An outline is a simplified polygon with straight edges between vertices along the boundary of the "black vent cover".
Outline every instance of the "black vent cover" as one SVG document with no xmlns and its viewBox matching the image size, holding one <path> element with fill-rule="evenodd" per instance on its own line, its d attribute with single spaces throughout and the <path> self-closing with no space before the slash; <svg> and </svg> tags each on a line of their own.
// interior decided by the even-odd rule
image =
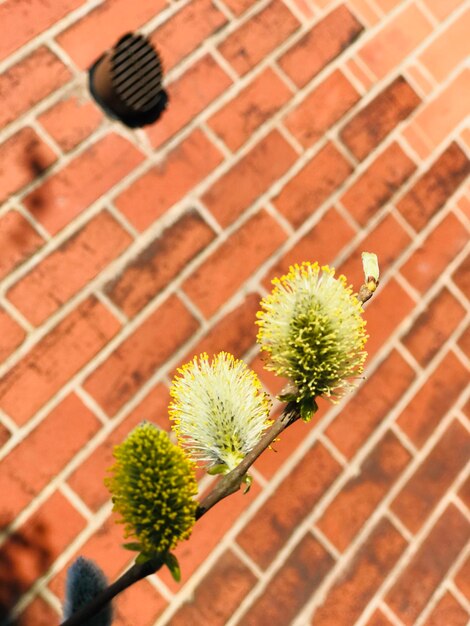
<svg viewBox="0 0 470 626">
<path fill-rule="evenodd" d="M 153 123 L 158 119 L 166 107 L 169 98 L 162 85 L 163 70 L 161 59 L 149 40 L 139 34 L 128 33 L 121 38 L 111 50 L 102 55 L 92 67 L 89 74 L 90 90 L 94 98 L 109 116 L 119 120 L 129 127 L 139 127 Z"/>
</svg>

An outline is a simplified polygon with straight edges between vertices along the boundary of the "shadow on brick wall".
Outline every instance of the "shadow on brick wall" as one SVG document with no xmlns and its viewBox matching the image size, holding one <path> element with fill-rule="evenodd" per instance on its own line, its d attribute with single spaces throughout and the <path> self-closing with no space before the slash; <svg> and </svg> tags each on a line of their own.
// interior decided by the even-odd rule
<svg viewBox="0 0 470 626">
<path fill-rule="evenodd" d="M 18 626 L 23 622 L 12 617 L 11 612 L 16 603 L 20 598 L 31 586 L 37 578 L 47 570 L 54 558 L 52 552 L 48 547 L 46 538 L 48 534 L 47 529 L 43 523 L 36 523 L 28 527 L 27 533 L 16 532 L 10 535 L 0 551 L 0 626 Z"/>
<path fill-rule="evenodd" d="M 34 180 L 42 178 L 51 164 L 43 152 L 41 152 L 40 144 L 35 141 L 31 141 L 28 145 L 25 151 L 25 158 L 24 163 L 25 167 L 29 172 L 31 179 Z M 30 201 L 30 207 L 37 216 L 47 205 L 47 199 L 45 193 L 37 189 L 32 195 Z"/>
</svg>

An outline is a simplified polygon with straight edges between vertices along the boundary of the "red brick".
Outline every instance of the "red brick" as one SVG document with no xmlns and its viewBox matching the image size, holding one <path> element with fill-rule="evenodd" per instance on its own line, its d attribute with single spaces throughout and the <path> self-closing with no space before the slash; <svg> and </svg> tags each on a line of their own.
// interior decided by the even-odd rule
<svg viewBox="0 0 470 626">
<path fill-rule="evenodd" d="M 38 495 L 51 479 L 55 477 L 100 428 L 100 424 L 95 416 L 82 403 L 75 395 L 69 395 L 21 442 L 3 460 L 0 465 L 0 490 L 3 495 L 2 502 L 1 525 L 7 525 L 13 521 L 20 511 Z M 58 446 L 51 445 L 53 441 L 61 442 Z"/>
<path fill-rule="evenodd" d="M 428 101 L 421 111 L 419 111 L 411 123 L 410 129 L 415 128 L 426 136 L 433 147 L 437 146 L 468 116 L 467 95 L 470 90 L 470 70 L 464 69 L 460 74 L 456 76 L 450 84 L 434 98 Z"/>
<path fill-rule="evenodd" d="M 242 25 L 228 36 L 219 46 L 219 51 L 234 68 L 239 75 L 243 75 L 260 62 L 294 32 L 298 29 L 300 23 L 280 0 L 273 0 L 268 6 Z"/>
<path fill-rule="evenodd" d="M 319 222 L 290 250 L 273 266 L 269 270 L 267 278 L 263 281 L 267 289 L 271 290 L 271 279 L 287 273 L 290 265 L 299 264 L 306 260 L 317 261 L 321 266 L 332 262 L 344 246 L 353 238 L 355 233 L 351 227 L 335 209 L 331 208 L 327 211 Z M 331 237 L 334 231 L 335 237 Z"/>
<path fill-rule="evenodd" d="M 434 592 L 461 551 L 470 537 L 470 524 L 454 506 L 450 505 L 439 519 L 394 585 L 386 597 L 387 603 L 406 626 L 411 626 L 419 616 Z"/>
<path fill-rule="evenodd" d="M 371 88 L 375 81 L 371 79 L 370 75 L 364 71 L 363 67 L 359 66 L 355 57 L 351 57 L 346 61 L 345 66 L 349 71 L 350 75 L 354 76 L 356 80 L 356 84 L 360 84 L 361 92 L 362 94 L 367 92 Z"/>
<path fill-rule="evenodd" d="M 321 544 L 308 533 L 303 538 L 287 559 L 281 568 L 270 581 L 265 591 L 254 603 L 243 617 L 241 623 L 245 626 L 258 626 L 262 624 L 270 624 L 270 626 L 283 626 L 290 623 L 319 586 L 334 564 L 334 560 Z"/>
<path fill-rule="evenodd" d="M 417 232 L 425 227 L 431 218 L 438 212 L 466 178 L 470 170 L 470 161 L 457 143 L 453 142 L 446 149 L 397 204 L 397 208 Z"/>
<path fill-rule="evenodd" d="M 41 47 L 9 69 L 0 76 L 0 92 L 2 96 L 2 107 L 0 111 L 0 128 L 2 128 L 25 112 L 41 100 L 70 79 L 71 75 L 70 71 L 46 47 Z"/>
<path fill-rule="evenodd" d="M 270 134 L 257 143 L 248 153 L 210 187 L 208 191 L 202 196 L 202 200 L 211 211 L 222 226 L 228 226 L 233 222 L 261 195 L 296 162 L 297 155 L 294 150 L 280 134 L 277 130 L 273 130 Z"/>
<path fill-rule="evenodd" d="M 168 622 L 168 626 L 208 626 L 224 626 L 241 602 L 257 582 L 256 577 L 231 551 L 225 551 L 194 591 L 191 598 L 184 603 Z"/>
<path fill-rule="evenodd" d="M 356 40 L 363 30 L 363 26 L 343 4 L 333 10 L 287 51 L 281 58 L 279 63 L 284 72 L 300 87 L 304 86 L 346 48 Z"/>
<path fill-rule="evenodd" d="M 311 622 L 312 626 L 350 626 L 354 624 L 400 557 L 406 547 L 406 541 L 391 524 L 388 520 L 382 519 L 352 560 L 346 570 L 332 587 L 322 605 L 314 612 Z"/>
<path fill-rule="evenodd" d="M 38 119 L 42 125 L 58 144 L 65 153 L 74 148 L 93 133 L 98 127 L 103 119 L 103 115 L 100 109 L 90 100 L 82 99 L 84 98 L 73 94 L 65 97 L 39 116 Z"/>
<path fill-rule="evenodd" d="M 225 303 L 258 268 L 283 242 L 287 237 L 283 230 L 265 210 L 261 210 L 246 222 L 236 231 L 218 248 L 205 261 L 183 284 L 184 290 L 206 317 L 210 317 L 221 305 Z M 269 237 L 259 237 L 259 233 L 269 232 Z"/>
<path fill-rule="evenodd" d="M 468 383 L 468 370 L 453 353 L 449 352 L 441 362 L 435 371 L 429 376 L 424 384 L 416 393 L 414 397 L 398 417 L 397 422 L 400 427 L 417 446 L 421 447 L 432 433 L 442 418 L 451 408 Z"/>
<path fill-rule="evenodd" d="M 380 8 L 382 12 L 387 13 L 388 13 L 393 9 L 400 4 L 401 0 L 375 0 L 375 5 L 379 8 Z"/>
<path fill-rule="evenodd" d="M 466 485 L 465 488 L 462 489 L 461 496 L 462 497 L 466 496 L 468 500 L 467 504 L 469 509 L 470 509 L 470 503 L 469 505 L 470 499 L 470 485 Z M 467 418 L 470 419 L 470 399 L 467 401 L 462 408 L 462 411 Z"/>
<path fill-rule="evenodd" d="M 150 40 L 159 52 L 163 61 L 164 69 L 168 71 L 201 45 L 202 42 L 227 23 L 227 20 L 223 13 L 216 8 L 211 0 L 193 0 L 155 30 L 150 36 Z"/>
<path fill-rule="evenodd" d="M 313 214 L 344 181 L 352 171 L 351 165 L 337 148 L 329 142 L 303 167 L 297 175 L 286 184 L 278 196 L 274 199 L 274 203 L 281 213 L 296 227 L 300 226 L 309 216 Z"/>
<path fill-rule="evenodd" d="M 162 162 L 147 172 L 125 190 L 116 200 L 116 206 L 129 220 L 135 227 L 142 231 L 149 226 L 210 173 L 222 160 L 221 154 L 209 140 L 200 130 L 196 130 L 187 138 L 166 156 Z"/>
<path fill-rule="evenodd" d="M 225 143 L 232 151 L 236 151 L 250 138 L 254 131 L 277 112 L 292 96 L 292 92 L 269 66 L 209 119 L 208 123 L 211 128 Z"/>
<path fill-rule="evenodd" d="M 470 146 L 470 129 L 464 128 L 460 133 L 459 137 L 466 146 Z M 465 203 L 468 204 L 468 203 L 469 202 Z"/>
<path fill-rule="evenodd" d="M 305 425 L 300 419 L 286 429 L 275 443 L 270 446 L 261 456 L 256 462 L 254 467 L 268 480 L 272 478 L 305 439 L 306 434 Z M 321 406 L 308 426 L 311 429 L 321 420 L 324 415 Z M 283 405 L 276 408 L 270 419 L 276 419 L 282 410 Z M 256 370 L 256 366 L 255 368 L 251 362 L 250 367 Z"/>
<path fill-rule="evenodd" d="M 266 569 L 289 538 L 302 521 L 311 513 L 314 507 L 340 473 L 341 467 L 321 444 L 317 443 L 307 452 L 296 466 L 277 488 L 237 537 L 237 542 L 245 551 L 261 568 Z"/>
<path fill-rule="evenodd" d="M 0 249 L 2 252 L 0 256 L 0 279 L 4 278 L 7 274 L 26 260 L 40 248 L 44 242 L 42 238 L 22 215 L 16 211 L 12 210 L 0 217 Z"/>
<path fill-rule="evenodd" d="M 303 16 L 304 19 L 312 19 L 315 14 L 315 10 L 313 6 L 313 2 L 310 0 L 293 0 L 294 4 Z"/>
<path fill-rule="evenodd" d="M 420 61 L 423 65 L 438 82 L 443 82 L 451 72 L 465 60 L 470 56 L 470 49 L 468 37 L 468 32 L 470 28 L 470 12 L 467 6 L 467 11 L 463 13 L 435 38 L 419 57 Z"/>
<path fill-rule="evenodd" d="M 416 165 L 401 148 L 398 143 L 394 142 L 380 154 L 346 192 L 341 198 L 341 202 L 359 224 L 366 225 L 370 218 L 375 215 L 380 208 L 390 201 L 394 194 L 416 169 Z"/>
<path fill-rule="evenodd" d="M 17 424 L 23 424 L 47 401 L 102 348 L 119 329 L 119 323 L 93 296 L 82 303 L 58 324 L 29 351 L 0 381 L 0 406 Z"/>
<path fill-rule="evenodd" d="M 2 424 L 0 422 L 0 446 L 3 446 L 10 439 L 11 435 L 10 431 Z"/>
<path fill-rule="evenodd" d="M 390 266 L 398 260 L 411 241 L 410 237 L 399 222 L 392 214 L 388 213 L 360 243 L 360 244 L 348 258 L 340 265 L 339 270 L 346 275 L 348 282 L 358 287 L 364 282 L 364 278 L 361 257 L 361 251 L 372 251 L 377 254 L 380 268 L 380 272 L 382 276 L 389 270 Z M 382 332 L 380 337 L 385 338 L 385 336 Z M 379 295 L 379 290 L 376 295 Z"/>
<path fill-rule="evenodd" d="M 346 112 L 360 99 L 360 95 L 339 69 L 335 70 L 317 87 L 304 98 L 298 106 L 285 117 L 285 125 L 304 147 L 308 147 L 320 139 L 328 129 L 341 119 Z"/>
<path fill-rule="evenodd" d="M 422 67 L 412 60 L 411 59 L 405 70 L 405 73 L 410 82 L 426 97 L 429 97 L 433 89 L 433 85 L 429 78 L 428 74 L 423 73 Z"/>
<path fill-rule="evenodd" d="M 455 583 L 461 592 L 470 600 L 470 556 L 460 568 L 457 573 L 455 579 Z"/>
<path fill-rule="evenodd" d="M 327 508 L 317 524 L 320 529 L 339 550 L 344 551 L 373 513 L 410 461 L 411 456 L 401 444 L 394 434 L 388 431 L 363 462 L 357 474 L 342 487 L 341 491 Z"/>
<path fill-rule="evenodd" d="M 468 218 L 470 218 L 470 198 L 467 197 L 463 195 L 459 196 L 461 197 L 456 198 L 456 206 L 459 208 L 463 215 L 464 215 Z M 467 143 L 470 145 L 470 128 L 469 131 L 469 139 Z M 463 130 L 462 135 L 463 137 L 464 132 Z"/>
<path fill-rule="evenodd" d="M 272 372 L 265 369 L 265 361 L 264 357 L 261 353 L 257 353 L 251 360 L 249 363 L 251 368 L 255 371 L 264 387 L 267 389 L 272 396 L 279 395 L 288 382 L 287 379 L 276 375 Z"/>
<path fill-rule="evenodd" d="M 422 366 L 426 366 L 441 348 L 462 320 L 466 312 L 462 304 L 445 288 L 429 303 L 426 308 L 414 322 L 411 328 L 402 340 L 404 344 Z"/>
<path fill-rule="evenodd" d="M 421 294 L 431 287 L 449 264 L 468 242 L 468 233 L 463 225 L 453 213 L 449 213 L 429 235 L 421 245 L 401 268 L 401 273 Z M 447 245 L 442 245 L 444 241 Z"/>
<path fill-rule="evenodd" d="M 87 68 L 108 48 L 114 45 L 117 39 L 126 32 L 133 31 L 158 14 L 166 5 L 165 0 L 140 0 L 137 4 L 126 0 L 109 0 L 95 8 L 57 37 L 58 43 L 81 69 Z"/>
<path fill-rule="evenodd" d="M 222 541 L 224 537 L 244 511 L 253 505 L 260 492 L 258 484 L 254 481 L 249 492 L 245 494 L 241 490 L 223 500 L 206 515 L 199 520 L 193 530 L 189 541 L 181 542 L 174 551 L 181 565 L 182 576 L 183 580 L 188 580 L 191 576 L 205 561 L 209 555 Z M 159 578 L 176 594 L 180 589 L 180 585 L 174 582 L 171 576 L 166 568 L 158 573 Z"/>
<path fill-rule="evenodd" d="M 108 580 L 112 580 L 122 573 L 122 571 L 126 565 L 130 565 L 131 560 L 135 560 L 135 554 L 123 549 L 122 545 L 124 541 L 122 525 L 118 523 L 118 515 L 112 514 L 105 519 L 84 544 L 80 546 L 79 550 L 56 576 L 52 578 L 49 584 L 50 589 L 60 598 L 65 597 L 65 587 L 66 573 L 67 569 L 78 556 L 93 560 L 102 569 Z"/>
<path fill-rule="evenodd" d="M 0 161 L 2 165 L 0 172 L 0 203 L 26 185 L 34 181 L 37 176 L 42 173 L 56 160 L 56 156 L 50 147 L 42 141 L 33 129 L 27 127 L 16 133 L 0 145 Z"/>
<path fill-rule="evenodd" d="M 353 456 L 375 429 L 395 406 L 410 385 L 415 375 L 412 369 L 396 351 L 392 351 L 388 357 L 381 363 L 377 369 L 359 388 L 340 414 L 335 419 L 326 430 L 326 434 L 342 453 L 349 458 Z M 367 406 L 367 412 L 363 408 Z"/>
<path fill-rule="evenodd" d="M 414 50 L 433 30 L 433 26 L 429 20 L 416 5 L 411 4 L 398 13 L 379 30 L 362 48 L 358 54 L 361 59 L 375 75 L 378 79 L 390 73 L 407 57 L 411 54 Z"/>
<path fill-rule="evenodd" d="M 462 334 L 459 339 L 458 344 L 462 351 L 466 354 L 469 359 L 470 357 L 470 325 L 467 325 L 466 329 L 465 330 Z"/>
<path fill-rule="evenodd" d="M 340 134 L 341 139 L 356 158 L 361 161 L 366 158 L 397 125 L 411 114 L 420 103 L 420 99 L 403 77 L 399 76 L 360 111 L 346 124 Z"/>
<path fill-rule="evenodd" d="M 157 591 L 147 578 L 128 588 L 125 593 L 118 595 L 113 602 L 114 611 L 113 618 L 113 626 L 133 626 L 137 624 L 140 626 L 152 626 L 167 605 L 166 601 Z"/>
<path fill-rule="evenodd" d="M 376 610 L 369 621 L 367 622 L 366 626 L 393 626 L 392 622 L 389 621 L 381 611 L 377 610 Z"/>
<path fill-rule="evenodd" d="M 109 468 L 113 462 L 113 447 L 124 440 L 133 428 L 143 421 L 150 421 L 169 431 L 169 421 L 167 415 L 167 410 L 169 402 L 169 392 L 163 384 L 159 382 L 113 432 L 81 463 L 67 481 L 71 487 L 92 511 L 96 511 L 109 500 L 110 495 L 104 484 L 103 480 L 96 480 L 96 477 L 105 477 Z"/>
<path fill-rule="evenodd" d="M 10 536 L 2 547 L 2 556 L 0 568 L 0 605 L 6 612 L 19 598 L 40 576 L 44 574 L 55 560 L 85 526 L 85 521 L 66 499 L 63 495 L 56 491 L 22 526 Z M 5 617 L 4 613 L 0 616 Z"/>
<path fill-rule="evenodd" d="M 241 15 L 243 13 L 250 7 L 256 3 L 256 0 L 224 0 L 224 4 L 237 16 Z"/>
<path fill-rule="evenodd" d="M 71 11 L 83 4 L 85 0 L 66 0 L 59 2 L 45 2 L 41 0 L 11 0 L 0 5 L 0 22 L 2 26 L 2 39 L 0 45 L 0 60 L 4 58 L 58 21 Z"/>
<path fill-rule="evenodd" d="M 429 157 L 431 153 L 430 143 L 417 126 L 411 120 L 401 133 L 402 136 L 407 143 L 411 148 L 419 157 L 423 161 Z"/>
<path fill-rule="evenodd" d="M 456 9 L 461 6 L 461 0 L 424 0 L 424 4 L 426 5 L 436 18 L 442 21 Z"/>
<path fill-rule="evenodd" d="M 255 344 L 258 327 L 255 325 L 256 316 L 261 298 L 259 294 L 255 293 L 251 293 L 244 299 L 243 303 L 228 313 L 216 324 L 212 326 L 210 330 L 191 350 L 181 362 L 184 363 L 191 359 L 193 355 L 207 352 L 209 355 L 224 351 L 231 353 L 237 358 L 242 358 L 247 351 Z"/>
<path fill-rule="evenodd" d="M 423 626 L 443 626 L 444 624 L 447 626 L 468 626 L 469 614 L 449 592 L 446 592 L 445 594 L 435 607 L 429 617 L 423 624 Z"/>
<path fill-rule="evenodd" d="M 462 262 L 454 272 L 452 276 L 453 281 L 466 297 L 470 302 L 470 254 L 468 254 Z"/>
<path fill-rule="evenodd" d="M 140 388 L 163 363 L 195 332 L 198 324 L 176 296 L 172 296 L 145 320 L 85 381 L 84 387 L 97 401 L 109 416 L 113 416 Z"/>
<path fill-rule="evenodd" d="M 59 617 L 55 611 L 41 598 L 37 597 L 28 606 L 25 611 L 21 613 L 19 617 L 15 622 L 15 626 L 49 626 L 58 622 Z"/>
<path fill-rule="evenodd" d="M 170 102 L 168 107 L 159 121 L 148 129 L 148 136 L 154 148 L 160 146 L 187 125 L 213 101 L 229 87 L 232 81 L 229 77 L 221 68 L 211 55 L 207 54 L 194 64 L 181 76 L 174 82 L 169 84 L 168 91 Z"/>
<path fill-rule="evenodd" d="M 55 234 L 87 208 L 103 194 L 111 188 L 142 161 L 142 155 L 135 147 L 122 137 L 111 133 L 97 142 L 48 179 L 26 197 L 25 206 L 51 234 Z"/>
<path fill-rule="evenodd" d="M 22 314 L 34 325 L 38 326 L 54 313 L 66 302 L 96 276 L 131 243 L 132 238 L 107 211 L 103 211 L 87 223 L 83 228 L 46 257 L 8 291 L 7 297 Z"/>
<path fill-rule="evenodd" d="M 181 272 L 214 238 L 214 232 L 196 211 L 192 210 L 186 213 L 176 222 L 163 231 L 143 250 L 127 264 L 122 273 L 106 285 L 104 290 L 108 297 L 130 317 L 134 316 L 138 312 L 147 304 Z"/>
<path fill-rule="evenodd" d="M 9 316 L 7 312 L 0 308 L 0 363 L 6 360 L 9 355 L 22 343 L 26 335 L 26 333 L 20 325 Z"/>
<path fill-rule="evenodd" d="M 392 509 L 402 521 L 413 533 L 417 533 L 431 513 L 445 494 L 459 473 L 465 466 L 470 454 L 470 436 L 466 429 L 458 422 L 454 421 L 405 485 L 393 502 Z"/>
<path fill-rule="evenodd" d="M 378 8 L 375 2 L 372 6 L 367 0 L 349 0 L 348 4 L 354 13 L 360 17 L 365 27 L 370 27 L 374 26 L 380 21 L 380 13 Z M 328 4 L 330 0 L 322 0 Z M 317 0 L 317 5 L 320 0 Z"/>
<path fill-rule="evenodd" d="M 401 323 L 411 312 L 414 307 L 414 302 L 411 298 L 393 278 L 385 285 L 381 286 L 365 309 L 364 316 L 367 322 L 367 332 L 369 336 L 366 346 L 366 350 L 370 359 L 387 341 Z"/>
</svg>

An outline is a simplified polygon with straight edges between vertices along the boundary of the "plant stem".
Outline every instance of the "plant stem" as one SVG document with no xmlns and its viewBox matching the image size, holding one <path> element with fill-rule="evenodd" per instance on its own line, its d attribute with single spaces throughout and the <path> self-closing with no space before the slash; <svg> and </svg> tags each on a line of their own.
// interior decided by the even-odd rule
<svg viewBox="0 0 470 626">
<path fill-rule="evenodd" d="M 281 432 L 300 417 L 295 402 L 289 402 L 283 412 L 266 432 L 257 444 L 248 454 L 236 468 L 222 478 L 213 489 L 200 503 L 196 513 L 196 520 L 199 519 L 221 500 L 238 490 L 246 473 L 263 451 L 275 441 Z M 95 615 L 109 602 L 117 595 L 136 582 L 159 570 L 163 564 L 163 558 L 157 557 L 142 564 L 135 564 L 118 579 L 97 596 L 93 601 L 75 613 L 61 624 L 61 626 L 83 626 L 86 620 Z M 375 289 L 371 290 L 369 286 L 364 284 L 356 295 L 362 305 L 371 298 Z"/>
<path fill-rule="evenodd" d="M 222 478 L 213 489 L 201 502 L 196 512 L 196 519 L 200 518 L 211 508 L 221 500 L 235 492 L 239 489 L 243 478 L 248 470 L 265 449 L 270 446 L 283 430 L 299 418 L 298 414 L 295 409 L 295 403 L 288 403 L 283 412 L 267 431 L 257 444 L 234 470 Z M 163 558 L 157 557 L 141 564 L 135 564 L 113 583 L 104 590 L 91 602 L 63 622 L 61 626 L 82 626 L 87 620 L 95 615 L 118 594 L 130 586 L 149 575 L 159 570 L 163 564 Z"/>
<path fill-rule="evenodd" d="M 295 421 L 300 417 L 296 410 L 295 403 L 293 402 L 287 404 L 283 412 L 267 431 L 256 445 L 247 455 L 234 470 L 224 476 L 217 484 L 214 488 L 201 502 L 196 513 L 196 519 L 200 518 L 211 508 L 221 500 L 235 492 L 239 489 L 243 478 L 251 466 L 266 448 L 270 446 L 284 429 Z"/>
<path fill-rule="evenodd" d="M 163 564 L 162 557 L 157 557 L 140 564 L 135 564 L 118 579 L 105 589 L 88 604 L 74 614 L 62 623 L 62 626 L 79 626 L 85 624 L 87 620 L 96 615 L 117 595 L 133 584 L 159 570 Z"/>
</svg>

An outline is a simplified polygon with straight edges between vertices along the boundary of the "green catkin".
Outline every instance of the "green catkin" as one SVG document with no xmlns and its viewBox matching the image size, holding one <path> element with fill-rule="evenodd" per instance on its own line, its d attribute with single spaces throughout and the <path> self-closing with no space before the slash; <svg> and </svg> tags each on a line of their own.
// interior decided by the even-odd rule
<svg viewBox="0 0 470 626">
<path fill-rule="evenodd" d="M 173 549 L 178 542 L 189 537 L 195 522 L 197 485 L 195 477 L 194 466 L 181 449 L 170 441 L 168 434 L 150 423 L 143 423 L 132 431 L 123 443 L 114 448 L 115 463 L 110 470 L 112 475 L 104 481 L 112 495 L 113 508 L 121 517 L 120 522 L 125 524 L 125 537 L 135 537 L 140 545 L 140 551 L 144 554 L 165 553 Z"/>
</svg>

